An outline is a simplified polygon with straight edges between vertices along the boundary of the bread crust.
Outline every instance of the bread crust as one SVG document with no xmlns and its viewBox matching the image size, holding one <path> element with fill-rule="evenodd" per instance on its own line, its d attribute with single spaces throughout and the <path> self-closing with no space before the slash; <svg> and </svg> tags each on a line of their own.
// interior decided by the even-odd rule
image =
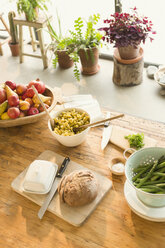
<svg viewBox="0 0 165 248">
<path fill-rule="evenodd" d="M 98 193 L 98 181 L 96 177 L 91 171 L 87 170 L 78 170 L 80 171 L 75 171 L 66 176 L 62 179 L 58 188 L 59 195 L 61 200 L 62 201 L 68 204 L 69 206 L 74 207 L 82 206 L 91 202 L 95 199 Z"/>
</svg>

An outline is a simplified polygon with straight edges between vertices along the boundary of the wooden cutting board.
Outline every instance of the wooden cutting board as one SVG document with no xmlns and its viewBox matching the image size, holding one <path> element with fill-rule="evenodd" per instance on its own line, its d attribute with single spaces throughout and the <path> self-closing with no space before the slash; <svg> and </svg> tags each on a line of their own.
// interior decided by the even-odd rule
<svg viewBox="0 0 165 248">
<path fill-rule="evenodd" d="M 124 150 L 130 147 L 128 140 L 123 137 L 130 135 L 130 134 L 134 134 L 137 132 L 131 131 L 131 130 L 116 126 L 113 126 L 112 131 L 111 137 L 110 138 L 110 142 Z M 144 148 L 147 147 L 152 147 L 156 146 L 157 142 L 158 141 L 154 139 L 149 137 L 144 134 L 144 144 L 145 144 Z M 131 150 L 130 153 L 132 152 Z"/>
<path fill-rule="evenodd" d="M 98 180 L 99 184 L 99 187 L 98 194 L 95 200 L 91 203 L 84 206 L 75 208 L 71 207 L 64 203 L 60 201 L 58 193 L 56 193 L 48 208 L 48 212 L 49 211 L 66 221 L 75 226 L 80 226 L 89 216 L 97 206 L 101 200 L 108 191 L 112 186 L 112 181 L 111 181 L 107 178 L 93 171 L 92 171 L 96 176 Z M 21 174 L 20 173 L 16 179 L 12 182 L 11 186 L 13 190 L 30 200 L 34 202 L 40 206 L 42 205 L 46 196 L 46 195 L 29 194 L 22 191 L 22 182 L 26 173 L 27 169 L 25 169 Z M 41 160 L 45 160 L 53 162 L 56 162 L 60 166 L 64 159 L 64 157 L 56 153 L 46 150 L 48 151 L 43 152 L 37 159 Z M 63 173 L 66 175 L 76 170 L 83 170 L 88 169 L 73 161 L 70 161 L 69 165 L 67 167 L 65 172 Z"/>
</svg>

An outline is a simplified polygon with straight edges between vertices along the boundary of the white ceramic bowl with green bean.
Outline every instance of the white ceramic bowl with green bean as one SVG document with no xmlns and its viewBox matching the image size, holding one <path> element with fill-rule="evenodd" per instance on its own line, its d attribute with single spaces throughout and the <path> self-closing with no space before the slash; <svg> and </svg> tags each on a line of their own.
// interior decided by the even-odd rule
<svg viewBox="0 0 165 248">
<path fill-rule="evenodd" d="M 55 113 L 51 114 L 53 119 L 55 120 L 55 126 L 53 130 L 52 130 L 50 122 L 50 119 L 48 122 L 48 127 L 50 131 L 54 138 L 58 140 L 62 145 L 69 147 L 74 147 L 80 145 L 85 139 L 88 133 L 90 128 L 86 128 L 85 130 L 81 130 L 77 133 L 76 134 L 73 132 L 73 128 L 79 127 L 79 126 L 90 123 L 91 118 L 90 117 L 89 113 L 88 113 L 84 110 L 80 108 L 66 108 L 64 109 L 59 111 Z"/>
<path fill-rule="evenodd" d="M 147 148 L 144 148 L 137 151 L 130 156 L 127 161 L 125 165 L 125 174 L 128 181 L 135 190 L 138 197 L 143 203 L 152 207 L 160 207 L 165 206 L 165 148 L 161 147 L 151 147 Z"/>
</svg>

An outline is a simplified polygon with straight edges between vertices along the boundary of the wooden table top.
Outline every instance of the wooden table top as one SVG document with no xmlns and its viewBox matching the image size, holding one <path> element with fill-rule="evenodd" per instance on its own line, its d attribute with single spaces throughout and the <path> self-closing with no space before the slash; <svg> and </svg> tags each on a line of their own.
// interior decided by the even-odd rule
<svg viewBox="0 0 165 248">
<path fill-rule="evenodd" d="M 125 177 L 112 176 L 107 166 L 108 163 L 113 156 L 123 151 L 109 143 L 104 152 L 101 151 L 100 147 L 102 128 L 95 128 L 91 129 L 86 141 L 81 145 L 75 148 L 67 148 L 61 145 L 52 137 L 47 128 L 47 120 L 45 119 L 40 122 L 19 127 L 0 129 L 0 237 L 0 247 L 5 248 L 22 248 L 26 247 L 31 248 L 47 248 L 56 247 L 61 248 L 65 247 L 74 248 L 102 248 L 119 248 L 154 248 L 158 247 L 161 248 L 165 247 L 165 223 L 155 223 L 141 218 L 132 212 L 128 206 L 123 193 L 123 189 Z M 67 223 L 49 212 L 46 213 L 42 221 L 38 219 L 37 214 L 39 207 L 12 190 L 10 185 L 14 178 L 22 171 L 44 150 L 50 150 L 65 156 L 66 155 L 88 168 L 96 171 L 113 180 L 113 187 L 108 193 L 89 218 L 81 227 L 77 228 Z M 112 123 L 137 131 L 144 132 L 144 134 L 157 139 L 160 146 L 165 146 L 165 125 L 160 123 L 150 121 L 126 115 L 124 118 L 115 120 Z"/>
</svg>

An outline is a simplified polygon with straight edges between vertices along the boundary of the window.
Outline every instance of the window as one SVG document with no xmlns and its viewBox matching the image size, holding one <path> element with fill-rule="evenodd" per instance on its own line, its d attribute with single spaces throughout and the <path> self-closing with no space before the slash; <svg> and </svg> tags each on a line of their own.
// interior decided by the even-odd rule
<svg viewBox="0 0 165 248">
<path fill-rule="evenodd" d="M 152 43 L 148 40 L 146 40 L 146 44 L 142 47 L 144 47 L 144 55 L 145 61 L 159 64 L 163 64 L 165 63 L 165 59 L 164 57 L 165 53 L 164 49 L 165 39 L 165 26 L 164 28 L 165 18 L 164 10 L 165 8 L 165 1 L 163 0 L 157 0 L 159 1 L 151 0 L 121 0 L 122 4 L 122 7 L 123 11 L 128 12 L 130 8 L 131 7 L 135 7 L 135 5 L 138 9 L 139 14 L 143 14 L 148 17 L 150 18 L 153 23 L 153 28 L 157 33 L 158 34 L 154 35 L 153 34 L 154 40 Z"/>
<path fill-rule="evenodd" d="M 74 20 L 80 16 L 84 18 L 88 18 L 92 14 L 96 13 L 100 13 L 101 17 L 99 24 L 98 22 L 98 27 L 102 26 L 104 19 L 108 17 L 115 12 L 115 0 L 103 0 L 99 1 L 91 0 L 85 0 L 81 1 L 73 0 L 51 0 L 51 3 L 49 3 L 49 14 L 52 14 L 54 18 L 53 20 L 54 26 L 57 26 L 56 9 L 60 17 L 63 35 L 67 33 L 67 30 L 72 29 L 74 24 Z M 120 0 L 122 4 L 122 10 L 125 12 L 129 12 L 131 7 L 137 6 L 139 14 L 143 14 L 151 19 L 154 25 L 154 30 L 158 33 L 154 37 L 154 41 L 151 43 L 148 39 L 144 47 L 144 51 L 145 61 L 154 63 L 163 64 L 165 63 L 164 57 L 165 31 L 164 25 L 165 21 L 165 16 L 164 12 L 165 6 L 165 0 L 159 0 L 158 1 L 152 0 Z M 9 10 L 16 10 L 16 2 L 11 1 L 1 0 L 2 2 L 1 7 L 2 5 L 1 11 L 4 11 L 6 17 Z M 111 44 L 109 51 L 105 48 L 101 49 L 103 53 L 111 54 L 112 56 L 113 52 L 112 46 Z"/>
</svg>

